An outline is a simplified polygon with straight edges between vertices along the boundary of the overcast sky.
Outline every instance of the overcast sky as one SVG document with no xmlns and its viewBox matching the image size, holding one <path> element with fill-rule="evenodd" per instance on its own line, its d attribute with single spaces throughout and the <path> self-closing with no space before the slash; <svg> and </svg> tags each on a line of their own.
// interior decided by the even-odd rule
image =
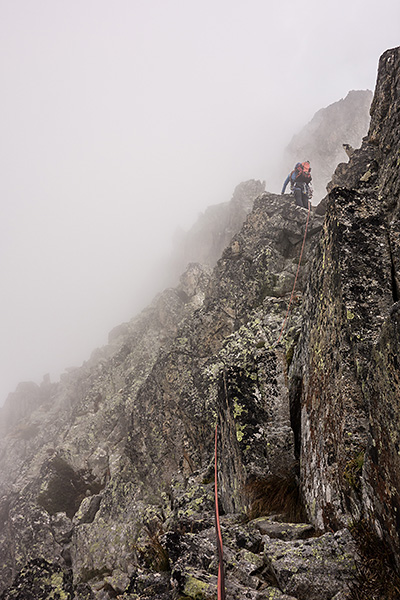
<svg viewBox="0 0 400 600">
<path fill-rule="evenodd" d="M 20 381 L 33 380 L 39 383 L 48 371 L 55 381 L 66 367 L 79 366 L 96 347 L 106 344 L 108 330 L 132 317 L 157 287 L 152 270 L 168 253 L 176 227 L 188 228 L 208 205 L 230 200 L 235 185 L 250 178 L 266 180 L 270 189 L 274 180 L 274 163 L 293 136 L 310 120 L 316 111 L 344 97 L 350 89 L 374 89 L 378 59 L 383 50 L 399 45 L 400 2 L 396 0 L 337 0 L 331 3 L 255 0 L 0 0 L 0 77 L 1 91 L 0 136 L 1 193 L 0 272 L 1 289 L 0 334 L 0 404 Z"/>
</svg>

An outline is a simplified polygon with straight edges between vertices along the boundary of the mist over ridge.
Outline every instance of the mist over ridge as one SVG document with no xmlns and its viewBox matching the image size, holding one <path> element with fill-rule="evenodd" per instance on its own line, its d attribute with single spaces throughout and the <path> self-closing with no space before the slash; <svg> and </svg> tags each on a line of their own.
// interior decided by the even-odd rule
<svg viewBox="0 0 400 600">
<path fill-rule="evenodd" d="M 0 404 L 20 381 L 38 381 L 48 371 L 55 380 L 66 367 L 82 363 L 95 347 L 105 344 L 109 330 L 144 307 L 158 290 L 159 265 L 168 257 L 175 228 L 189 229 L 206 207 L 228 201 L 238 183 L 252 179 L 266 181 L 266 189 L 279 192 L 277 173 L 285 146 L 319 109 L 345 97 L 350 89 L 373 89 L 378 55 L 396 41 L 396 6 L 386 2 L 371 21 L 367 3 L 353 8 L 341 3 L 329 14 L 331 34 L 326 29 L 327 12 L 315 2 L 310 4 L 306 15 L 294 15 L 291 1 L 270 8 L 260 1 L 234 6 L 225 1 L 194 6 L 153 1 L 143 6 L 118 0 L 111 8 L 107 2 L 60 2 L 16 3 L 6 0 L 2 4 L 1 42 L 4 109 L 0 117 L 4 208 L 2 217 L 0 277 L 3 285 Z M 385 6 L 391 13 L 390 23 L 385 16 Z M 308 33 L 299 39 L 299 29 Z"/>
</svg>

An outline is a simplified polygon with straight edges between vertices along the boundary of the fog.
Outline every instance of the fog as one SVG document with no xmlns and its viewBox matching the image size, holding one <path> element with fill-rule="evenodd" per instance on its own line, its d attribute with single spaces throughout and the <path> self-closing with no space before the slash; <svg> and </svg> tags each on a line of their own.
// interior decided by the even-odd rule
<svg viewBox="0 0 400 600">
<path fill-rule="evenodd" d="M 352 89 L 374 89 L 378 59 L 383 50 L 399 45 L 400 4 L 398 0 L 315 2 L 241 0 L 0 0 L 1 97 L 0 128 L 1 189 L 0 276 L 1 280 L 0 405 L 20 381 L 33 380 L 39 383 L 47 372 L 55 381 L 66 367 L 79 366 L 97 346 L 105 345 L 110 329 L 133 316 L 161 286 L 156 274 L 171 250 L 171 238 L 178 227 L 188 229 L 207 206 L 229 200 L 237 183 L 251 178 L 266 180 L 269 191 L 278 192 L 275 174 L 285 146 L 319 109 L 341 99 Z"/>
</svg>

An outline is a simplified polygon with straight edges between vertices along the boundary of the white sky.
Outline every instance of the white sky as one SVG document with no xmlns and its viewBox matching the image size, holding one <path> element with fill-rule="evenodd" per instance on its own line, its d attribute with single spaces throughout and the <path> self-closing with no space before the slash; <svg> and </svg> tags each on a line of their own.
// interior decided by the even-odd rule
<svg viewBox="0 0 400 600">
<path fill-rule="evenodd" d="M 331 3 L 255 0 L 9 0 L 0 0 L 0 74 L 1 96 L 0 127 L 1 202 L 0 261 L 1 302 L 0 317 L 0 404 L 19 381 L 32 379 L 38 383 L 48 371 L 56 381 L 65 367 L 82 364 L 94 348 L 106 343 L 108 330 L 132 317 L 158 286 L 152 275 L 154 268 L 169 252 L 171 237 L 178 226 L 188 228 L 208 205 L 230 200 L 235 185 L 248 178 L 265 179 L 270 190 L 274 177 L 273 166 L 292 137 L 310 120 L 316 111 L 344 97 L 350 89 L 374 89 L 378 59 L 382 51 L 400 44 L 400 2 L 396 0 L 337 0 Z"/>
</svg>

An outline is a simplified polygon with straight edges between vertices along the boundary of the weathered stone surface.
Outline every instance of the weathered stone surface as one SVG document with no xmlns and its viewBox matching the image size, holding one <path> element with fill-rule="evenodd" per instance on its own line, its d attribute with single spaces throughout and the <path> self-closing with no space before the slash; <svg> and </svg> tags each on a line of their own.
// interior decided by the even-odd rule
<svg viewBox="0 0 400 600">
<path fill-rule="evenodd" d="M 72 583 L 72 576 L 71 572 L 66 572 L 61 569 L 59 565 L 42 559 L 35 559 L 28 562 L 20 572 L 17 577 L 12 588 L 1 595 L 1 600 L 44 600 L 52 598 L 59 598 L 65 600 L 74 600 L 74 593 Z M 90 600 L 90 596 L 81 595 L 82 600 Z"/>
<path fill-rule="evenodd" d="M 312 537 L 315 535 L 315 531 L 312 525 L 303 523 L 285 523 L 273 521 L 269 518 L 263 518 L 261 517 L 253 522 L 262 535 L 267 535 L 273 539 L 280 539 L 286 541 L 290 541 Z"/>
<path fill-rule="evenodd" d="M 365 464 L 365 502 L 367 511 L 375 521 L 377 530 L 391 546 L 398 562 L 400 554 L 399 524 L 400 506 L 400 458 L 399 451 L 400 411 L 400 385 L 398 360 L 400 344 L 399 304 L 400 296 L 400 183 L 398 175 L 400 146 L 400 47 L 383 53 L 380 60 L 376 93 L 374 99 L 369 142 L 375 149 L 375 159 L 378 164 L 378 178 L 375 186 L 381 200 L 387 207 L 387 215 L 385 224 L 387 231 L 387 252 L 391 272 L 390 285 L 393 303 L 390 310 L 381 315 L 382 322 L 379 338 L 373 350 L 367 382 L 366 395 L 369 407 L 369 418 L 370 434 L 368 441 Z"/>
<path fill-rule="evenodd" d="M 348 513 L 357 518 L 360 514 L 360 498 L 355 488 L 350 486 L 346 474 L 349 464 L 365 450 L 368 430 L 368 411 L 362 383 L 368 370 L 372 347 L 377 341 L 384 317 L 390 310 L 393 302 L 391 283 L 391 268 L 384 222 L 385 212 L 381 202 L 371 197 L 364 202 L 361 195 L 342 189 L 331 192 L 323 236 L 314 260 L 306 301 L 311 325 L 305 330 L 293 362 L 293 388 L 292 405 L 301 404 L 301 457 L 303 486 L 312 519 L 317 527 L 345 525 Z M 303 368 L 301 353 L 304 349 L 309 355 Z M 358 247 L 361 251 L 354 256 L 353 247 Z"/>
<path fill-rule="evenodd" d="M 84 498 L 79 508 L 75 513 L 73 519 L 74 524 L 76 525 L 84 523 L 90 523 L 94 521 L 95 516 L 99 509 L 102 497 L 101 495 L 94 495 Z"/>
<path fill-rule="evenodd" d="M 282 288 L 278 278 L 282 265 L 293 280 L 298 249 L 307 215 L 290 204 L 267 194 L 261 198 L 244 232 L 237 236 L 221 262 L 210 287 L 206 272 L 193 264 L 182 279 L 180 289 L 165 292 L 140 319 L 112 335 L 110 346 L 93 354 L 89 364 L 64 376 L 50 413 L 42 415 L 42 434 L 29 449 L 33 458 L 26 460 L 25 451 L 18 459 L 25 473 L 29 471 L 31 483 L 26 489 L 26 494 L 56 516 L 61 510 L 66 512 L 74 527 L 65 534 L 63 555 L 73 569 L 75 586 L 88 583 L 100 598 L 108 587 L 113 588 L 114 573 L 129 574 L 137 564 L 152 568 L 150 528 L 162 528 L 164 523 L 199 530 L 203 530 L 212 513 L 212 493 L 207 479 L 213 442 L 213 423 L 224 362 L 233 361 L 232 382 L 247 408 L 238 405 L 234 395 L 231 416 L 242 470 L 248 474 L 269 472 L 292 460 L 290 449 L 292 442 L 283 370 L 273 352 L 267 354 L 267 362 L 276 365 L 270 380 L 265 378 L 265 345 L 278 328 L 287 303 L 279 298 Z M 236 315 L 230 311 L 244 286 L 252 290 L 247 302 L 241 304 Z M 226 491 L 238 489 L 238 478 L 227 479 Z M 262 304 L 273 305 L 274 311 L 262 320 Z M 125 453 L 128 414 L 132 414 L 131 432 Z M 237 505 L 242 511 L 245 507 L 242 489 L 236 496 Z M 264 411 L 258 424 L 251 415 L 257 408 Z M 15 487 L 24 476 L 14 479 L 10 469 L 10 480 Z M 226 338 L 236 330 L 238 335 L 227 345 Z M 180 328 L 178 323 L 198 309 Z M 261 407 L 269 398 L 271 402 L 268 411 Z M 264 447 L 268 444 L 271 448 L 266 457 Z M 286 399 L 283 405 L 280 400 L 281 391 Z M 247 398 L 247 388 L 254 399 Z M 249 263 L 256 250 L 257 258 Z M 50 440 L 43 433 L 51 433 Z"/>
<path fill-rule="evenodd" d="M 255 199 L 265 191 L 265 182 L 250 180 L 240 184 L 235 188 L 232 199 L 228 202 L 209 207 L 198 219 L 191 229 L 186 233 L 177 234 L 170 263 L 170 268 L 177 277 L 185 269 L 188 263 L 195 262 L 214 267 L 224 250 L 229 244 L 234 235 L 239 232 L 247 216 L 251 211 Z"/>
<path fill-rule="evenodd" d="M 354 558 L 356 554 L 355 544 L 347 530 L 343 530 L 334 534 L 328 533 L 320 537 L 304 541 L 285 542 L 271 539 L 266 536 L 265 541 L 265 554 L 281 589 L 286 593 L 293 595 L 299 600 L 331 600 L 337 593 L 345 591 L 354 577 L 356 567 Z"/>
<path fill-rule="evenodd" d="M 282 592 L 277 588 L 273 587 L 267 587 L 261 592 L 257 593 L 257 600 L 298 600 L 291 596 L 287 595 Z"/>
<path fill-rule="evenodd" d="M 247 598 L 253 600 L 263 600 L 269 598 L 280 600 L 292 600 L 291 596 L 284 594 L 279 588 L 270 586 L 270 576 L 263 551 L 262 537 L 253 525 L 245 526 L 241 524 L 231 516 L 222 517 L 222 533 L 224 541 L 224 557 L 226 576 L 226 586 L 227 598 Z M 173 588 L 177 594 L 184 593 L 189 597 L 202 599 L 215 598 L 217 587 L 217 574 L 218 566 L 215 556 L 215 534 L 213 529 L 205 530 L 199 535 L 189 534 L 166 534 L 166 545 L 170 552 L 170 558 L 173 565 L 171 575 Z"/>
<path fill-rule="evenodd" d="M 14 575 L 26 564 L 33 559 L 44 559 L 50 562 L 54 561 L 62 565 L 66 565 L 62 556 L 63 546 L 58 539 L 50 516 L 47 511 L 38 506 L 34 503 L 22 498 L 18 498 L 10 508 L 7 523 L 7 541 L 11 540 L 12 544 L 8 551 L 12 550 L 11 554 L 2 548 L 2 559 L 11 566 Z"/>
<path fill-rule="evenodd" d="M 340 526 L 361 516 L 372 519 L 378 532 L 391 547 L 395 556 L 399 556 L 398 517 L 400 504 L 399 411 L 400 394 L 397 358 L 399 349 L 398 311 L 400 267 L 399 257 L 400 189 L 398 170 L 400 130 L 400 52 L 398 48 L 386 52 L 381 58 L 375 95 L 371 109 L 371 126 L 361 148 L 353 154 L 347 166 L 335 174 L 332 190 L 328 198 L 326 219 L 320 243 L 316 251 L 304 304 L 306 323 L 293 359 L 291 377 L 291 404 L 296 415 L 298 444 L 300 449 L 302 484 L 312 522 L 319 528 Z"/>
<path fill-rule="evenodd" d="M 399 560 L 400 536 L 400 464 L 399 459 L 400 437 L 400 373 L 399 364 L 400 332 L 400 303 L 396 302 L 383 326 L 379 340 L 372 353 L 371 368 L 366 381 L 366 391 L 370 408 L 370 435 L 368 439 L 364 469 L 364 502 L 367 514 L 373 519 L 377 532 L 384 537 L 395 551 L 394 556 Z"/>
<path fill-rule="evenodd" d="M 63 377 L 48 413 L 40 412 L 41 426 L 39 434 L 30 444 L 28 460 L 26 447 L 5 445 L 6 484 L 17 487 L 29 471 L 30 484 L 24 490 L 31 502 L 37 501 L 52 517 L 60 564 L 72 567 L 74 587 L 89 586 L 96 599 L 105 599 L 117 593 L 127 595 L 170 594 L 169 588 L 154 581 L 153 571 L 170 564 L 172 583 L 187 594 L 198 580 L 209 590 L 215 590 L 216 565 L 212 517 L 213 507 L 212 463 L 213 427 L 217 413 L 223 437 L 220 478 L 222 507 L 226 510 L 245 511 L 249 504 L 245 486 L 248 479 L 288 469 L 295 459 L 285 372 L 287 351 L 294 342 L 300 323 L 298 301 L 291 316 L 285 343 L 274 349 L 271 345 L 278 336 L 295 274 L 307 215 L 290 202 L 266 193 L 259 198 L 242 231 L 234 239 L 219 262 L 211 279 L 207 271 L 191 264 L 177 290 L 166 290 L 140 318 L 111 333 L 109 347 L 95 352 L 87 364 Z M 232 550 L 232 593 L 244 596 L 249 586 L 253 590 L 249 597 L 258 598 L 257 587 L 262 579 L 252 573 L 263 569 L 260 555 L 260 536 L 243 530 L 234 537 L 242 550 Z M 181 531 L 182 551 L 172 560 L 161 541 L 164 530 Z M 212 552 L 214 579 L 209 579 L 208 567 L 196 563 L 200 536 Z M 306 243 L 307 250 L 314 244 L 322 223 L 313 217 L 313 230 Z M 193 536 L 193 561 L 186 548 L 187 536 Z M 307 268 L 301 267 L 298 290 L 303 287 Z M 11 464 L 19 463 L 22 468 L 17 478 L 11 471 Z M 10 557 L 15 550 L 7 547 L 4 537 L 4 554 Z M 14 572 L 9 558 L 8 581 Z"/>
<path fill-rule="evenodd" d="M 114 338 L 109 346 L 95 352 L 87 363 L 63 376 L 48 402 L 31 411 L 29 419 L 25 421 L 24 429 L 35 427 L 35 435 L 20 437 L 9 433 L 1 442 L 2 475 L 0 489 L 3 496 L 0 542 L 3 570 L 1 581 L 3 586 L 10 581 L 25 559 L 41 556 L 50 560 L 59 555 L 60 564 L 64 564 L 64 553 L 69 561 L 76 561 L 81 554 L 74 545 L 76 539 L 83 539 L 82 547 L 90 550 L 97 542 L 97 561 L 89 554 L 76 570 L 105 570 L 100 563 L 104 554 L 111 556 L 105 563 L 110 574 L 113 570 L 112 556 L 117 556 L 115 567 L 122 556 L 115 545 L 122 531 L 126 532 L 127 548 L 135 527 L 126 525 L 126 499 L 133 487 L 128 485 L 131 475 L 123 459 L 131 406 L 141 382 L 146 378 L 161 347 L 167 344 L 175 334 L 179 321 L 191 314 L 202 302 L 209 278 L 208 270 L 192 264 L 176 290 L 168 290 L 157 297 L 151 306 L 129 324 L 124 334 Z M 71 519 L 81 505 L 74 522 L 74 536 L 64 540 L 60 548 L 54 541 L 53 533 L 60 540 L 59 529 L 50 522 L 50 515 L 65 511 Z M 135 494 L 127 501 L 134 515 L 137 511 Z M 122 528 L 112 526 L 112 520 L 118 513 Z M 102 497 L 99 492 L 107 486 L 107 492 L 103 500 L 104 508 L 99 512 Z M 90 535 L 80 536 L 78 532 L 90 529 Z M 29 525 L 31 521 L 40 523 L 37 530 Z M 21 517 L 14 533 L 14 523 L 19 513 Z M 116 502 L 115 510 L 111 512 L 106 508 Z M 99 518 L 99 526 L 89 527 Z M 23 490 L 23 496 L 17 501 L 17 494 Z M 127 558 L 123 558 L 124 569 Z"/>
<path fill-rule="evenodd" d="M 277 274 L 285 270 L 294 278 L 307 214 L 279 197 L 265 193 L 256 200 L 253 211 L 216 266 L 203 306 L 182 326 L 169 352 L 160 357 L 139 393 L 132 414 L 132 431 L 128 444 L 129 456 L 137 473 L 136 478 L 160 495 L 160 483 L 170 481 L 175 471 L 182 470 L 188 476 L 208 463 L 212 450 L 214 413 L 218 409 L 224 434 L 224 459 L 221 470 L 222 500 L 228 510 L 243 510 L 246 505 L 242 487 L 249 476 L 266 474 L 293 462 L 292 440 L 287 390 L 285 383 L 285 366 L 278 352 L 267 348 L 278 337 L 287 301 L 280 298 L 276 286 Z M 297 315 L 294 311 L 290 326 L 295 329 Z M 231 461 L 237 476 L 230 477 Z M 304 276 L 302 271 L 299 282 L 301 288 Z M 273 308 L 264 314 L 263 306 Z M 306 247 L 314 242 L 311 237 Z"/>
</svg>

